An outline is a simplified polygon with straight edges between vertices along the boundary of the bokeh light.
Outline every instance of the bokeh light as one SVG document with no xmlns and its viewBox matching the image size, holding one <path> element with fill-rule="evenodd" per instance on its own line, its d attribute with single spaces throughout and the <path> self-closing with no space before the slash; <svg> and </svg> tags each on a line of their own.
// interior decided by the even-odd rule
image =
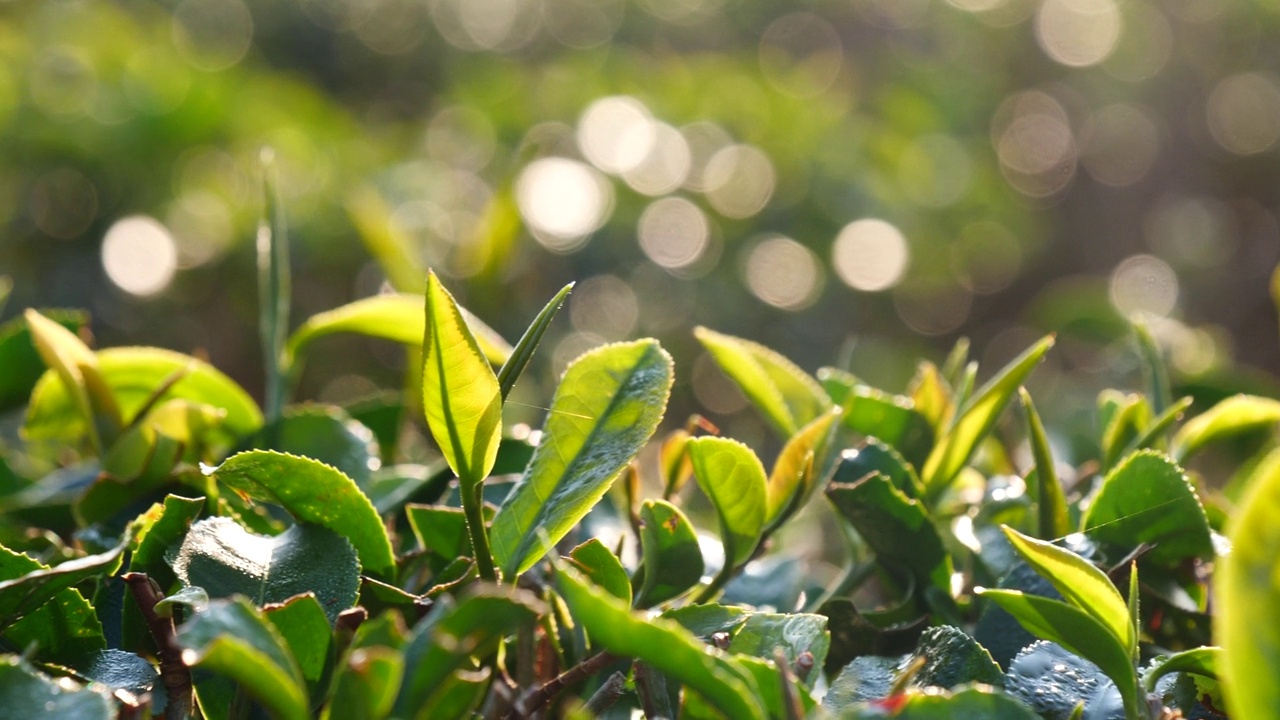
<svg viewBox="0 0 1280 720">
<path fill-rule="evenodd" d="M 1056 99 L 1041 91 L 1030 91 L 1010 98 L 997 110 L 993 124 L 993 140 L 1005 177 L 1018 192 L 1034 198 L 1044 198 L 1064 190 L 1073 178 L 1077 164 L 1078 151 L 1067 113 Z"/>
<path fill-rule="evenodd" d="M 1121 13 L 1114 0 L 1044 0 L 1036 13 L 1036 36 L 1043 50 L 1055 61 L 1071 67 L 1083 67 L 1097 64 L 1103 60 L 1115 49 L 1121 33 Z"/>
<path fill-rule="evenodd" d="M 614 96 L 600 99 L 592 103 L 581 116 L 578 127 L 578 142 L 584 157 L 599 169 L 612 174 L 621 174 L 634 169 L 641 165 L 653 150 L 656 140 L 656 131 L 654 121 L 647 108 L 636 99 L 624 96 Z"/>
<path fill-rule="evenodd" d="M 1094 113 L 1084 133 L 1080 161 L 1090 176 L 1103 184 L 1118 187 L 1132 185 L 1145 177 L 1158 157 L 1160 150 L 1159 131 L 1155 122 L 1142 110 L 1126 104 L 1114 104 L 1101 109 Z"/>
<path fill-rule="evenodd" d="M 175 243 L 167 228 L 156 220 L 146 216 L 129 216 L 119 220 L 111 226 L 103 240 L 101 251 L 102 265 L 109 279 L 119 288 L 132 295 L 145 297 L 157 294 L 169 286 L 177 269 L 178 255 Z"/>
<path fill-rule="evenodd" d="M 773 165 L 766 154 L 758 148 L 749 145 L 737 144 L 722 148 L 713 155 L 707 164 L 703 180 L 706 185 L 705 195 L 713 208 L 726 217 L 735 218 L 746 218 L 760 212 L 774 193 L 776 178 Z"/>
<path fill-rule="evenodd" d="M 790 238 L 776 236 L 765 238 L 754 244 L 748 252 L 744 270 L 745 282 L 753 294 L 762 301 L 772 306 L 791 311 L 801 310 L 813 304 L 823 288 L 824 272 L 819 260 L 811 250 Z"/>
<path fill-rule="evenodd" d="M 771 84 L 783 93 L 801 98 L 817 96 L 827 90 L 837 78 L 843 62 L 843 47 L 839 34 L 832 24 L 820 16 L 810 12 L 797 12 L 777 18 L 766 28 L 760 40 L 759 55 L 762 72 Z"/>
<path fill-rule="evenodd" d="M 856 290 L 871 292 L 889 289 L 900 280 L 907 267 L 909 259 L 909 248 L 905 237 L 896 227 L 885 221 L 877 219 L 862 219 L 846 225 L 837 236 L 832 251 L 832 260 L 836 273 L 845 284 Z"/>
<path fill-rule="evenodd" d="M 710 244 L 710 223 L 704 212 L 689 200 L 679 197 L 667 197 L 651 203 L 643 212 L 638 222 L 637 235 L 639 243 L 646 256 L 654 263 L 668 270 L 678 270 L 689 267 L 698 261 Z"/>
<path fill-rule="evenodd" d="M 692 156 L 688 142 L 681 132 L 667 123 L 655 122 L 653 126 L 653 141 L 650 150 L 640 162 L 622 173 L 624 180 L 629 187 L 645 195 L 657 196 L 672 192 L 684 184 L 691 170 Z"/>
<path fill-rule="evenodd" d="M 173 40 L 185 59 L 196 68 L 206 71 L 220 71 L 237 64 L 244 58 L 250 47 L 253 35 L 253 20 L 248 8 L 239 0 L 183 0 L 174 11 L 172 27 Z"/>
<path fill-rule="evenodd" d="M 1257 154 L 1270 149 L 1280 137 L 1280 90 L 1274 78 L 1258 73 L 1245 73 L 1225 78 L 1217 84 L 1208 100 L 1207 113 L 1209 128 L 1215 140 L 1227 151 L 1241 155 Z"/>
<path fill-rule="evenodd" d="M 569 316 L 575 330 L 614 341 L 628 338 L 635 329 L 639 316 L 639 304 L 634 291 L 625 281 L 613 275 L 597 275 L 577 283 L 569 300 Z"/>
<path fill-rule="evenodd" d="M 1110 299 L 1116 310 L 1125 316 L 1146 315 L 1161 317 L 1168 315 L 1175 307 L 1178 299 L 1179 287 L 1177 276 L 1171 267 L 1161 259 L 1151 255 L 1139 254 L 1127 258 L 1117 265 L 1110 278 Z"/>
<path fill-rule="evenodd" d="M 612 210 L 613 198 L 612 186 L 593 169 L 579 162 L 564 158 L 542 158 L 531 163 L 523 170 L 516 183 L 516 199 L 521 212 L 537 240 L 545 247 L 556 252 L 568 252 L 581 247 L 589 234 L 600 228 Z"/>
</svg>

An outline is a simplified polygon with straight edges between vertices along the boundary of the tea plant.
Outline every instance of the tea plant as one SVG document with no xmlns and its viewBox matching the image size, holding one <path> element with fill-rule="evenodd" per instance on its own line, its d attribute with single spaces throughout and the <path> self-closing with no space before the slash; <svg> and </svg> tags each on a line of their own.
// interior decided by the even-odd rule
<svg viewBox="0 0 1280 720">
<path fill-rule="evenodd" d="M 1189 419 L 1190 400 L 1173 401 L 1159 351 L 1145 330 L 1136 330 L 1150 385 L 1146 394 L 1102 393 L 1097 457 L 1065 483 L 1025 383 L 1055 342 L 1046 336 L 978 387 L 979 370 L 961 343 L 941 368 L 924 361 L 902 394 L 876 389 L 833 367 L 811 376 L 771 349 L 705 328 L 694 330 L 699 342 L 777 434 L 783 448 L 767 466 L 754 450 L 696 418 L 656 439 L 676 372 L 670 355 L 652 338 L 606 345 L 579 356 L 561 377 L 539 434 L 516 436 L 503 423 L 503 408 L 571 287 L 552 298 L 513 347 L 460 307 L 433 273 L 422 296 L 384 295 L 313 316 L 290 334 L 283 224 L 265 224 L 259 243 L 267 388 L 265 407 L 204 360 L 154 348 L 89 348 L 81 338 L 84 313 L 29 310 L 0 329 L 0 402 L 23 426 L 0 460 L 0 696 L 12 716 L 222 718 L 630 717 L 1071 718 L 1273 717 L 1280 712 L 1280 608 L 1273 579 L 1280 542 L 1280 449 L 1250 464 L 1226 537 L 1215 520 L 1228 505 L 1185 465 L 1208 446 L 1245 432 L 1271 434 L 1280 417 L 1277 400 L 1236 395 Z M 403 392 L 384 402 L 346 407 L 286 401 L 312 343 L 339 331 L 403 342 L 420 358 Z M 797 572 L 779 533 L 794 523 L 822 523 L 815 503 L 826 502 L 848 543 L 846 567 L 823 583 Z M 432 438 L 440 459 L 424 464 L 407 460 L 399 441 L 416 428 Z M 1021 405 L 1021 432 L 994 432 L 1016 397 Z M 622 528 L 621 540 L 604 542 L 609 527 Z M 706 551 L 713 528 L 722 553 Z M 1024 441 L 1031 463 L 1014 462 Z"/>
</svg>

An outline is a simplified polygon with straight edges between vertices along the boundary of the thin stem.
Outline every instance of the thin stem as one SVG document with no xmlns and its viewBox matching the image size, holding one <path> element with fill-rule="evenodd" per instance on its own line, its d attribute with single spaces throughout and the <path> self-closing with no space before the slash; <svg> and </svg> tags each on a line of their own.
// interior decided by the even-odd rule
<svg viewBox="0 0 1280 720">
<path fill-rule="evenodd" d="M 461 497 L 465 516 L 480 579 L 490 582 L 499 582 L 488 540 L 487 530 L 483 515 L 483 505 L 482 484 L 477 482 L 474 488 L 461 488 Z"/>
<path fill-rule="evenodd" d="M 144 573 L 130 572 L 121 577 L 129 588 L 142 613 L 157 647 L 160 674 L 168 695 L 165 717 L 170 720 L 185 720 L 190 713 L 192 702 L 192 680 L 190 670 L 182 660 L 182 649 L 176 638 L 176 628 L 172 616 L 162 617 L 155 611 L 155 606 L 164 597 L 161 588 Z"/>
<path fill-rule="evenodd" d="M 703 588 L 696 597 L 692 600 L 692 604 L 698 605 L 708 602 L 715 596 L 728 581 L 734 573 L 735 568 L 730 564 L 726 563 L 712 581 L 712 582 Z"/>
<path fill-rule="evenodd" d="M 606 681 L 591 697 L 585 705 L 585 709 L 589 716 L 595 717 L 614 705 L 626 691 L 626 677 L 621 671 L 615 671 Z"/>
<path fill-rule="evenodd" d="M 520 698 L 506 717 L 511 720 L 522 717 L 526 717 L 543 709 L 563 690 L 599 672 L 621 658 L 605 650 L 584 660 L 546 683 L 529 691 Z"/>
</svg>

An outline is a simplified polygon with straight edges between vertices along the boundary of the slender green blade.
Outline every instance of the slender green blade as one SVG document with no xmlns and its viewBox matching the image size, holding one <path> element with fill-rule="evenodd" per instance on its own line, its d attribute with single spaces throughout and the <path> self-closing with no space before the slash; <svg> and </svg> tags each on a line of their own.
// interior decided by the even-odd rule
<svg viewBox="0 0 1280 720">
<path fill-rule="evenodd" d="M 831 401 L 816 380 L 778 353 L 755 342 L 719 333 L 704 327 L 694 329 L 695 336 L 725 373 L 743 392 L 782 437 L 787 438 L 831 407 Z"/>
<path fill-rule="evenodd" d="M 576 620 L 585 628 L 593 644 L 620 656 L 637 658 L 697 692 L 728 717 L 742 720 L 763 719 L 763 711 L 756 699 L 759 695 L 751 676 L 729 656 L 705 644 L 675 622 L 661 618 L 650 619 L 633 613 L 620 601 L 593 587 L 574 570 L 561 564 L 556 571 L 556 587 Z"/>
<path fill-rule="evenodd" d="M 1065 493 L 1057 474 L 1044 426 L 1028 392 L 1023 388 L 1019 388 L 1020 398 L 1026 414 L 1028 439 L 1035 464 L 1035 482 L 1033 490 L 1037 508 L 1037 534 L 1042 539 L 1050 540 L 1065 536 L 1069 531 L 1069 523 Z"/>
<path fill-rule="evenodd" d="M 542 440 L 520 481 L 494 517 L 490 536 L 495 557 L 507 578 L 527 570 L 587 514 L 652 435 L 663 415 L 673 379 L 672 359 L 654 339 L 604 346 L 584 354 L 567 369 L 551 405 Z"/>
<path fill-rule="evenodd" d="M 750 559 L 764 531 L 767 508 L 766 476 L 759 459 L 751 449 L 736 440 L 716 437 L 701 437 L 688 441 L 687 449 L 698 485 L 711 501 L 719 517 L 726 567 L 738 567 Z"/>
<path fill-rule="evenodd" d="M 44 362 L 62 381 L 62 388 L 68 395 L 74 410 L 86 423 L 96 448 L 101 451 L 110 446 L 124 426 L 121 410 L 103 377 L 97 356 L 71 330 L 31 309 L 27 309 L 24 314 L 33 343 Z"/>
<path fill-rule="evenodd" d="M 1149 327 L 1138 321 L 1133 327 L 1140 357 L 1143 363 L 1142 368 L 1147 387 L 1152 409 L 1157 415 L 1162 414 L 1172 404 L 1172 392 L 1168 371 L 1163 354 Z"/>
<path fill-rule="evenodd" d="M 1054 338 L 1048 335 L 1012 361 L 983 387 L 959 414 L 952 428 L 936 445 L 925 462 L 921 478 L 929 495 L 935 497 L 941 493 L 967 463 L 983 438 L 988 434 L 1006 405 L 1053 344 Z"/>
<path fill-rule="evenodd" d="M 1228 537 L 1232 544 L 1232 552 L 1218 561 L 1214 581 L 1215 600 L 1214 637 L 1223 649 L 1219 664 L 1229 713 L 1232 717 L 1263 718 L 1280 716 L 1280 683 L 1276 682 L 1274 669 L 1280 666 L 1280 588 L 1276 581 L 1276 558 L 1280 556 L 1280 451 L 1273 451 L 1256 471 L 1242 500 L 1228 527 Z"/>
<path fill-rule="evenodd" d="M 838 428 L 839 410 L 833 409 L 810 423 L 793 436 L 783 447 L 768 478 L 766 488 L 766 527 L 772 529 L 779 526 L 808 500 L 816 488 L 820 479 L 825 477 L 836 454 L 830 446 Z"/>
<path fill-rule="evenodd" d="M 1127 602 L 1105 574 L 1091 563 L 1074 553 L 1047 542 L 1028 537 L 1006 526 L 1001 527 L 1015 549 L 1034 570 L 1046 579 L 1073 605 L 1093 618 L 1104 628 L 1130 653 L 1136 648 L 1137 639 L 1129 615 Z"/>
<path fill-rule="evenodd" d="M 265 148 L 260 157 L 263 175 L 263 213 L 260 219 L 256 237 L 259 315 L 259 331 L 263 354 L 266 383 L 264 404 L 267 420 L 272 421 L 279 417 L 285 403 L 285 381 L 284 352 L 288 330 L 291 295 L 288 231 L 285 215 L 281 203 L 274 165 L 274 152 Z"/>
<path fill-rule="evenodd" d="M 214 479 L 253 498 L 281 505 L 299 521 L 321 525 L 347 538 L 357 551 L 361 564 L 366 570 L 386 576 L 394 574 L 394 558 L 385 526 L 370 502 L 351 479 L 334 468 L 314 460 L 275 452 L 255 450 L 237 454 L 210 472 Z"/>
<path fill-rule="evenodd" d="M 517 343 L 498 373 L 498 380 L 502 396 L 505 400 L 528 364 L 547 329 L 572 290 L 575 283 L 568 283 L 542 309 Z"/>
<path fill-rule="evenodd" d="M 1145 674 L 1143 680 L 1144 688 L 1149 692 L 1154 692 L 1158 681 L 1163 676 L 1176 672 L 1184 672 L 1212 678 L 1218 677 L 1223 655 L 1223 648 L 1214 646 L 1205 646 L 1176 653 L 1161 660 Z"/>
<path fill-rule="evenodd" d="M 490 472 L 496 460 L 502 425 L 502 398 L 497 378 L 482 354 L 455 301 L 432 271 L 428 276 L 426 299 L 427 324 L 423 356 L 423 404 L 427 425 L 450 466 L 468 491 L 478 485 Z"/>
</svg>

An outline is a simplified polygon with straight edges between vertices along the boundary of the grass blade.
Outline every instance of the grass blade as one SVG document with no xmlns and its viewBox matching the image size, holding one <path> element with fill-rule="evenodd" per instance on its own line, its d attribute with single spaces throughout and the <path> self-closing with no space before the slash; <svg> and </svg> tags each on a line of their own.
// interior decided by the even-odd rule
<svg viewBox="0 0 1280 720">
<path fill-rule="evenodd" d="M 264 209 L 257 233 L 256 241 L 259 293 L 259 328 L 263 351 L 266 376 L 264 410 L 268 424 L 279 419 L 285 402 L 284 352 L 288 327 L 290 295 L 289 249 L 287 228 L 284 213 L 279 201 L 279 189 L 274 167 L 274 153 L 266 148 L 261 155 L 263 178 Z"/>
<path fill-rule="evenodd" d="M 523 372 L 551 322 L 574 287 L 574 283 L 571 282 L 560 290 L 542 309 L 517 343 L 510 355 L 497 374 L 501 396 L 505 400 Z"/>
</svg>

